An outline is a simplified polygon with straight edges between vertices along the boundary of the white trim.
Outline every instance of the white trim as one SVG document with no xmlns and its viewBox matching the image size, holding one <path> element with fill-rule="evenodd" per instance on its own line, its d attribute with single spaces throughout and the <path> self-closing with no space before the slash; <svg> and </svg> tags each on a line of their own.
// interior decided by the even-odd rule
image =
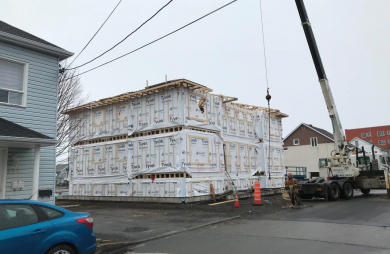
<svg viewBox="0 0 390 254">
<path fill-rule="evenodd" d="M 7 169 L 7 168 L 8 148 L 0 148 L 1 158 L 4 160 L 0 160 L 0 180 L 1 180 L 0 184 L 0 188 L 2 188 L 0 191 L 0 199 L 5 199 L 6 183 L 6 179 L 7 173 L 6 175 Z"/>
<path fill-rule="evenodd" d="M 321 135 L 334 142 L 334 139 L 331 138 L 316 130 L 310 126 L 304 123 L 299 124 L 293 131 L 292 131 L 284 138 L 282 139 L 285 140 L 300 127 L 303 125 L 320 134 Z"/>
<path fill-rule="evenodd" d="M 21 137 L 5 136 L 0 136 L 0 141 L 17 142 L 35 143 L 40 144 L 52 144 L 54 145 L 60 142 L 59 140 L 53 139 L 34 138 Z"/>
<path fill-rule="evenodd" d="M 35 145 L 34 148 L 34 163 L 33 170 L 32 189 L 32 193 L 31 200 L 33 200 L 37 201 L 38 199 L 38 195 L 39 177 L 40 159 L 40 145 Z"/>
<path fill-rule="evenodd" d="M 293 145 L 296 146 L 300 145 L 300 143 L 299 138 L 295 138 L 297 139 L 293 139 Z M 295 144 L 295 140 L 299 141 L 297 142 L 299 143 Z"/>
<path fill-rule="evenodd" d="M 377 131 L 377 136 L 380 137 L 384 137 L 385 136 L 385 132 L 383 131 Z M 379 135 L 379 133 L 383 133 L 383 135 Z"/>
<path fill-rule="evenodd" d="M 318 138 L 316 137 L 310 137 L 310 143 L 311 147 L 318 147 Z M 316 146 L 313 146 L 312 138 L 313 139 L 315 139 Z"/>
<path fill-rule="evenodd" d="M 18 90 L 11 89 L 5 88 L 0 87 L 0 90 L 3 90 L 18 93 L 22 93 L 22 103 L 21 105 L 10 103 L 5 103 L 3 102 L 0 104 L 10 106 L 15 106 L 26 107 L 27 98 L 27 94 L 28 74 L 29 64 L 28 62 L 24 62 L 10 58 L 2 56 L 0 56 L 0 59 L 11 62 L 23 65 L 23 78 L 22 91 Z"/>
<path fill-rule="evenodd" d="M 0 40 L 10 43 L 22 46 L 36 50 L 51 54 L 57 56 L 59 59 L 61 61 L 72 56 L 74 54 L 73 53 L 60 48 L 58 48 L 53 46 L 38 42 L 18 36 L 1 31 L 0 32 Z"/>
</svg>

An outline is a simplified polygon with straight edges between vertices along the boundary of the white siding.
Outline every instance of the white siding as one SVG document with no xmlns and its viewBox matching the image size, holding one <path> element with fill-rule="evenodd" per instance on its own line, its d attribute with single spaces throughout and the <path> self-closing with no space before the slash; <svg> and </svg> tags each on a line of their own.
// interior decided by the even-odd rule
<svg viewBox="0 0 390 254">
<path fill-rule="evenodd" d="M 290 166 L 305 167 L 307 168 L 307 177 L 310 177 L 310 172 L 319 172 L 318 162 L 320 158 L 325 158 L 330 157 L 331 150 L 334 150 L 334 143 L 324 143 L 322 144 L 318 144 L 318 147 L 313 147 L 310 145 L 292 146 L 288 146 L 288 151 L 284 151 L 283 158 L 284 156 L 284 162 L 286 167 Z"/>
</svg>

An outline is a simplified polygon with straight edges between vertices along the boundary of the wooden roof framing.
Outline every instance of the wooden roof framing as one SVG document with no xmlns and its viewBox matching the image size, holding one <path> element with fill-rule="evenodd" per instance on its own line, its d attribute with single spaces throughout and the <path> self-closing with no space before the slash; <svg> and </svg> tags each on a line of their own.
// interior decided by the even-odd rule
<svg viewBox="0 0 390 254">
<path fill-rule="evenodd" d="M 219 94 L 210 94 L 212 95 L 220 97 L 222 99 L 222 103 L 226 103 L 234 101 L 237 101 L 238 99 L 239 98 L 228 96 L 227 96 Z"/>
<path fill-rule="evenodd" d="M 269 112 L 267 107 L 263 107 L 251 105 L 234 102 L 232 102 L 232 104 L 241 108 L 253 111 L 264 111 L 268 113 Z M 273 109 L 271 107 L 270 112 L 271 114 L 276 116 L 283 117 L 288 117 L 288 115 L 281 112 L 279 111 L 281 110 Z"/>
<path fill-rule="evenodd" d="M 131 99 L 140 97 L 166 90 L 181 86 L 188 87 L 189 89 L 203 92 L 208 93 L 214 91 L 207 87 L 185 79 L 179 79 L 177 80 L 173 80 L 151 86 L 140 91 L 130 92 L 107 98 L 102 99 L 98 101 L 91 102 L 68 110 L 62 112 L 62 114 L 70 114 L 79 111 L 87 110 L 92 109 L 99 107 L 108 105 L 119 102 L 125 101 Z"/>
<path fill-rule="evenodd" d="M 238 100 L 238 98 L 219 94 L 211 94 L 211 93 L 213 90 L 207 87 L 194 82 L 190 81 L 186 79 L 176 79 L 150 86 L 146 87 L 145 89 L 133 92 L 124 93 L 116 96 L 106 98 L 96 101 L 85 104 L 62 112 L 60 113 L 65 114 L 69 114 L 86 110 L 94 109 L 100 107 L 116 103 L 125 101 L 131 99 L 137 98 L 181 86 L 190 88 L 189 89 L 210 94 L 221 98 L 223 103 L 230 103 L 244 109 L 255 111 L 263 111 L 268 112 L 268 108 L 264 107 L 250 105 L 234 102 Z M 271 109 L 271 114 L 282 117 L 288 117 L 288 115 L 283 113 L 276 109 Z"/>
</svg>

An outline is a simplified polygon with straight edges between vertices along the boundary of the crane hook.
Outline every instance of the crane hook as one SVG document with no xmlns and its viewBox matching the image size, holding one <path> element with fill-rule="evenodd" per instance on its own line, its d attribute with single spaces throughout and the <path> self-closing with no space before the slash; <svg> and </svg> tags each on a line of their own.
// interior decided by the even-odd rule
<svg viewBox="0 0 390 254">
<path fill-rule="evenodd" d="M 266 97 L 265 97 L 268 102 L 269 105 L 271 99 L 271 95 L 269 93 L 269 88 L 267 88 L 267 93 Z"/>
</svg>

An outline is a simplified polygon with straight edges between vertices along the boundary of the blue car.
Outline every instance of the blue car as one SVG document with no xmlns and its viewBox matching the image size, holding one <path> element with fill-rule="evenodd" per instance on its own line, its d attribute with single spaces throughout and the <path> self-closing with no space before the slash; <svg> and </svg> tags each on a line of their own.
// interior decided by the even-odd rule
<svg viewBox="0 0 390 254">
<path fill-rule="evenodd" d="M 20 254 L 24 253 L 35 254 L 86 254 L 95 253 L 97 245 L 95 236 L 93 232 L 93 220 L 88 213 L 77 213 L 52 205 L 40 202 L 25 200 L 0 200 L 0 254 Z"/>
</svg>

